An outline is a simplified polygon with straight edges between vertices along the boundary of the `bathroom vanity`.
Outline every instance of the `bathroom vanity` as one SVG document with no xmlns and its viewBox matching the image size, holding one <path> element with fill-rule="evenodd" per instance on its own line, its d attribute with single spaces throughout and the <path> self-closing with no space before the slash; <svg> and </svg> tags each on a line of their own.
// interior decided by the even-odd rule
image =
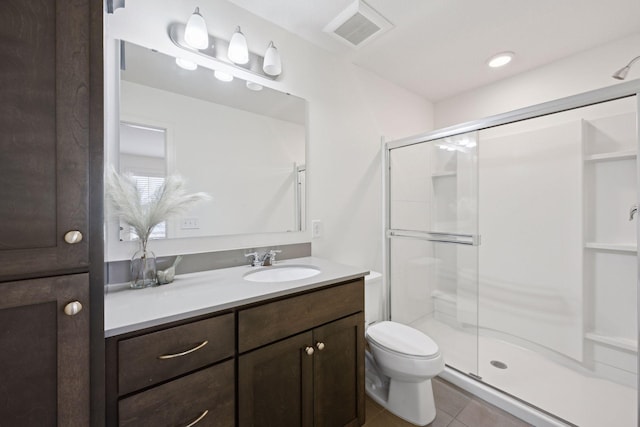
<svg viewBox="0 0 640 427">
<path fill-rule="evenodd" d="M 130 290 L 123 286 L 111 286 L 105 298 L 105 331 L 107 351 L 107 425 L 192 426 L 358 426 L 364 423 L 364 278 L 367 271 L 311 257 L 283 261 L 268 270 L 290 266 L 312 266 L 321 272 L 310 278 L 280 282 L 251 282 L 243 278 L 257 268 L 243 266 L 177 276 L 174 284 L 140 290 Z"/>
</svg>

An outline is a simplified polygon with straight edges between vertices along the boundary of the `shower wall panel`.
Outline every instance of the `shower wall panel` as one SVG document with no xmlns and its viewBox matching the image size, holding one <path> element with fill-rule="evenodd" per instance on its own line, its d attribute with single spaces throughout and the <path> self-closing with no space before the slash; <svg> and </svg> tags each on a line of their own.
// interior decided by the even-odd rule
<svg viewBox="0 0 640 427">
<path fill-rule="evenodd" d="M 535 130 L 521 132 L 519 123 L 514 128 L 515 132 L 509 132 L 508 125 L 501 127 L 499 136 L 492 129 L 480 132 L 479 165 L 480 199 L 479 212 L 482 242 L 479 253 L 480 327 L 517 337 L 548 348 L 580 361 L 583 356 L 582 227 L 582 185 L 581 174 L 582 162 L 581 123 L 575 121 L 543 127 L 532 124 Z"/>
</svg>

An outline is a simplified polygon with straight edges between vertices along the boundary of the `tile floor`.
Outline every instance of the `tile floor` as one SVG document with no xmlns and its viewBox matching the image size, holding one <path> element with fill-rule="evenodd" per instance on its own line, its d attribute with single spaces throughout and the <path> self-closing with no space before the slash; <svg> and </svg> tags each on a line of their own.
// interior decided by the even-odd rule
<svg viewBox="0 0 640 427">
<path fill-rule="evenodd" d="M 524 427 L 530 425 L 492 405 L 477 398 L 465 391 L 439 378 L 435 378 L 432 382 L 437 412 L 436 418 L 428 427 Z M 385 410 L 367 396 L 366 403 L 366 422 L 363 427 L 412 427 L 413 425 L 397 417 Z"/>
</svg>

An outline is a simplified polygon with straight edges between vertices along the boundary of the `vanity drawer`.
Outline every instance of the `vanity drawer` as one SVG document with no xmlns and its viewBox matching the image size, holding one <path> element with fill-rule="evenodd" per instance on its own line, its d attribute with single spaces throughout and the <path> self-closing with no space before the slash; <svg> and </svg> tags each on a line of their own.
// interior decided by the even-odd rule
<svg viewBox="0 0 640 427">
<path fill-rule="evenodd" d="M 234 355 L 235 349 L 235 338 L 234 317 L 232 313 L 203 320 L 123 340 L 118 342 L 118 361 L 119 365 L 118 386 L 118 394 L 123 395 L 194 370 Z"/>
<path fill-rule="evenodd" d="M 351 314 L 364 310 L 364 278 L 345 284 L 265 304 L 255 307 L 239 311 L 238 320 L 239 352 L 242 353 L 272 342 L 298 333 Z"/>
<path fill-rule="evenodd" d="M 140 427 L 145 426 L 160 427 L 165 426 L 170 427 L 191 425 L 199 418 L 198 427 L 233 427 L 235 420 L 235 392 L 234 361 L 231 360 L 169 382 L 146 391 L 120 400 L 118 406 L 120 427 L 133 426 Z"/>
</svg>

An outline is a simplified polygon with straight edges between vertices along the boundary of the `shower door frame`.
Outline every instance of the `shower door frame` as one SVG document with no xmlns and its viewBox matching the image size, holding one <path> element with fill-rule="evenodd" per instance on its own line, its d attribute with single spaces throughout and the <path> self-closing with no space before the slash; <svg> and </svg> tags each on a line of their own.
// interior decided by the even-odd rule
<svg viewBox="0 0 640 427">
<path fill-rule="evenodd" d="M 398 230 L 391 229 L 390 174 L 390 154 L 391 150 L 412 145 L 431 142 L 439 139 L 513 123 L 619 99 L 636 96 L 636 140 L 638 156 L 636 158 L 636 178 L 637 186 L 636 203 L 640 203 L 640 79 L 630 81 L 551 101 L 456 125 L 401 139 L 386 142 L 382 139 L 382 165 L 383 195 L 382 199 L 383 217 L 383 292 L 385 296 L 384 316 L 387 320 L 391 320 L 390 255 L 390 242 L 392 237 L 398 236 Z M 636 252 L 637 270 L 636 286 L 638 296 L 636 303 L 638 334 L 638 343 L 640 341 L 640 257 Z M 640 393 L 640 357 L 637 357 L 638 375 L 637 389 Z M 636 233 L 637 241 L 640 245 L 640 226 L 636 226 Z M 461 372 L 461 374 L 478 382 L 474 376 Z M 637 401 L 638 420 L 640 420 L 640 405 Z"/>
</svg>

